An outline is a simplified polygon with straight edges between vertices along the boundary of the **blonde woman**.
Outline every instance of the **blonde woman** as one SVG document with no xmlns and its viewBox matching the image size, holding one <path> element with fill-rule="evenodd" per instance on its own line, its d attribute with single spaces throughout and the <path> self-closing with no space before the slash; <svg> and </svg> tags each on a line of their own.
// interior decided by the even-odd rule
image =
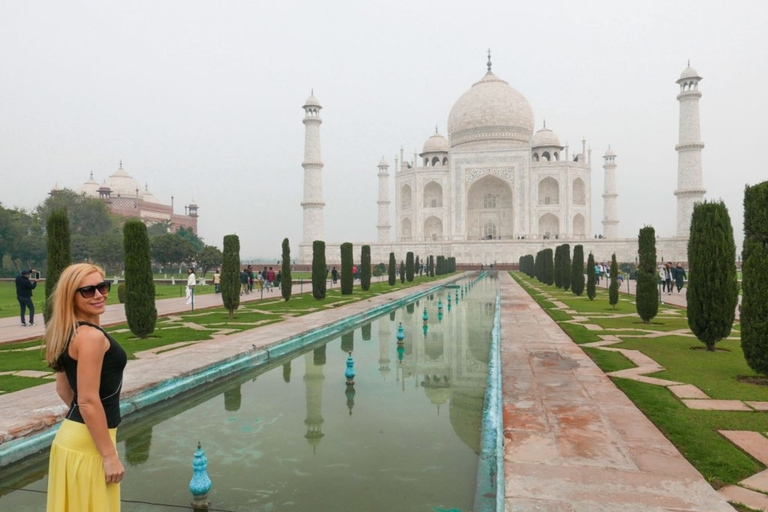
<svg viewBox="0 0 768 512">
<path fill-rule="evenodd" d="M 126 352 L 100 326 L 100 316 L 105 310 L 110 286 L 101 268 L 88 264 L 75 264 L 66 268 L 61 274 L 51 297 L 53 302 L 51 317 L 48 322 L 45 337 L 47 362 L 56 372 L 57 393 L 70 408 L 55 437 L 50 451 L 47 512 L 114 512 L 120 510 L 120 483 L 125 471 L 116 451 L 116 429 L 120 421 L 119 395 L 122 385 L 123 371 L 127 361 Z"/>
</svg>

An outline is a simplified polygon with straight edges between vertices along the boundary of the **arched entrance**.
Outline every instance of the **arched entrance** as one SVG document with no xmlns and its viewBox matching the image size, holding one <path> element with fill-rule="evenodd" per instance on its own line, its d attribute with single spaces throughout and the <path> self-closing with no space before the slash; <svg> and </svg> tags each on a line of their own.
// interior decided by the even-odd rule
<svg viewBox="0 0 768 512">
<path fill-rule="evenodd" d="M 548 213 L 540 217 L 538 225 L 538 234 L 543 238 L 548 238 L 552 239 L 559 236 L 560 232 L 559 221 L 558 217 L 551 213 Z"/>
<path fill-rule="evenodd" d="M 467 196 L 466 236 L 468 240 L 490 239 L 512 239 L 514 235 L 514 214 L 512 189 L 507 182 L 495 176 L 488 175 L 478 180 L 470 186 Z"/>
<path fill-rule="evenodd" d="M 443 225 L 442 220 L 434 216 L 430 216 L 425 220 L 424 225 L 424 234 L 425 240 L 430 241 L 435 241 L 442 240 L 443 236 Z"/>
</svg>

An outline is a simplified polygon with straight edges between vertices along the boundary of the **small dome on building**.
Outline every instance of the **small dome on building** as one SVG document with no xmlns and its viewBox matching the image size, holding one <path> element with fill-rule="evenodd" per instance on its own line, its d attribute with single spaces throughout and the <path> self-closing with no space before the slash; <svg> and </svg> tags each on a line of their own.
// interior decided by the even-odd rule
<svg viewBox="0 0 768 512">
<path fill-rule="evenodd" d="M 609 147 L 605 153 L 604 157 L 615 157 L 616 155 L 616 153 L 612 150 L 610 146 Z"/>
<path fill-rule="evenodd" d="M 312 93 L 309 98 L 305 101 L 304 107 L 315 107 L 322 108 L 318 100 Z"/>
<path fill-rule="evenodd" d="M 378 165 L 380 167 L 388 167 L 388 164 L 383 155 L 382 158 Z"/>
<path fill-rule="evenodd" d="M 148 190 L 148 186 L 146 183 L 145 186 L 143 194 L 143 200 L 146 202 L 159 204 L 161 202 Z"/>
<path fill-rule="evenodd" d="M 484 77 L 476 83 L 456 101 L 449 115 L 448 130 L 452 146 L 477 142 L 485 143 L 489 141 L 514 142 L 524 146 L 530 142 L 534 126 L 532 109 L 526 97 L 489 71 Z"/>
<path fill-rule="evenodd" d="M 99 195 L 98 191 L 99 187 L 98 182 L 94 180 L 92 171 L 89 178 L 77 191 L 82 194 L 86 195 L 88 197 L 98 197 Z"/>
<path fill-rule="evenodd" d="M 429 137 L 423 146 L 423 150 L 422 154 L 429 153 L 441 152 L 447 153 L 450 149 L 450 145 L 448 141 L 445 137 L 440 134 L 436 132 L 436 133 Z"/>
<path fill-rule="evenodd" d="M 123 169 L 121 161 L 120 166 L 118 170 L 114 173 L 105 181 L 105 185 L 111 189 L 113 197 L 119 196 L 122 197 L 134 197 L 138 194 L 139 198 L 143 198 L 142 188 L 138 182 L 125 171 Z"/>
<path fill-rule="evenodd" d="M 700 78 L 696 70 L 689 65 L 681 74 L 680 79 L 682 80 L 692 78 Z"/>
<path fill-rule="evenodd" d="M 544 127 L 536 132 L 533 137 L 531 143 L 531 148 L 544 147 L 553 147 L 562 148 L 559 139 L 554 132 L 546 127 L 544 123 Z"/>
</svg>

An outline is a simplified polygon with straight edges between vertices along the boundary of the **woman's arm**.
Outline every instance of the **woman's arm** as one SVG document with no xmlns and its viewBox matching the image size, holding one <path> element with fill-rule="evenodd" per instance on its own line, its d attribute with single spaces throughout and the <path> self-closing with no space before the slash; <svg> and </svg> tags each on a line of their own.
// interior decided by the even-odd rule
<svg viewBox="0 0 768 512">
<path fill-rule="evenodd" d="M 124 469 L 111 438 L 108 430 L 105 412 L 99 395 L 100 379 L 104 354 L 109 349 L 109 342 L 100 330 L 86 326 L 81 326 L 72 343 L 73 355 L 78 361 L 77 377 L 78 403 L 81 415 L 88 429 L 101 456 L 107 483 L 115 483 L 120 482 L 124 474 Z"/>
<path fill-rule="evenodd" d="M 66 377 L 66 373 L 62 371 L 56 373 L 56 389 L 57 393 L 67 406 L 71 406 L 72 402 L 74 398 L 74 392 L 71 387 Z"/>
</svg>

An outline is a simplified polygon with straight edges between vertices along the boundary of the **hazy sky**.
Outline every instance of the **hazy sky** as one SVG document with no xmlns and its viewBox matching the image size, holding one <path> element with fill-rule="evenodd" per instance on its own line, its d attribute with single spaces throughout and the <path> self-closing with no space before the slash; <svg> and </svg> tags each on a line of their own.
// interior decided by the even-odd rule
<svg viewBox="0 0 768 512">
<path fill-rule="evenodd" d="M 602 156 L 610 144 L 616 153 L 620 235 L 634 238 L 644 224 L 653 225 L 661 236 L 672 235 L 676 227 L 676 187 L 678 122 L 677 79 L 689 60 L 704 79 L 700 86 L 704 181 L 708 199 L 723 199 L 729 208 L 738 243 L 742 238 L 743 186 L 768 179 L 768 169 L 760 151 L 768 138 L 764 123 L 768 118 L 768 2 L 615 2 L 328 1 L 20 1 L 0 0 L 0 203 L 33 209 L 54 185 L 77 189 L 92 173 L 100 183 L 120 165 L 164 203 L 174 195 L 177 213 L 194 198 L 200 208 L 199 235 L 220 248 L 224 234 L 240 234 L 243 260 L 256 257 L 279 258 L 281 239 L 289 237 L 295 255 L 302 235 L 303 104 L 312 88 L 321 103 L 326 242 L 376 241 L 378 163 L 383 155 L 391 165 L 401 145 L 410 159 L 437 127 L 443 135 L 452 104 L 486 72 L 486 49 L 492 48 L 493 72 L 529 99 L 539 129 L 543 120 L 575 153 L 585 136 L 592 151 L 592 233 L 601 232 L 603 179 Z M 394 168 L 390 168 L 390 199 L 394 201 Z"/>
</svg>

